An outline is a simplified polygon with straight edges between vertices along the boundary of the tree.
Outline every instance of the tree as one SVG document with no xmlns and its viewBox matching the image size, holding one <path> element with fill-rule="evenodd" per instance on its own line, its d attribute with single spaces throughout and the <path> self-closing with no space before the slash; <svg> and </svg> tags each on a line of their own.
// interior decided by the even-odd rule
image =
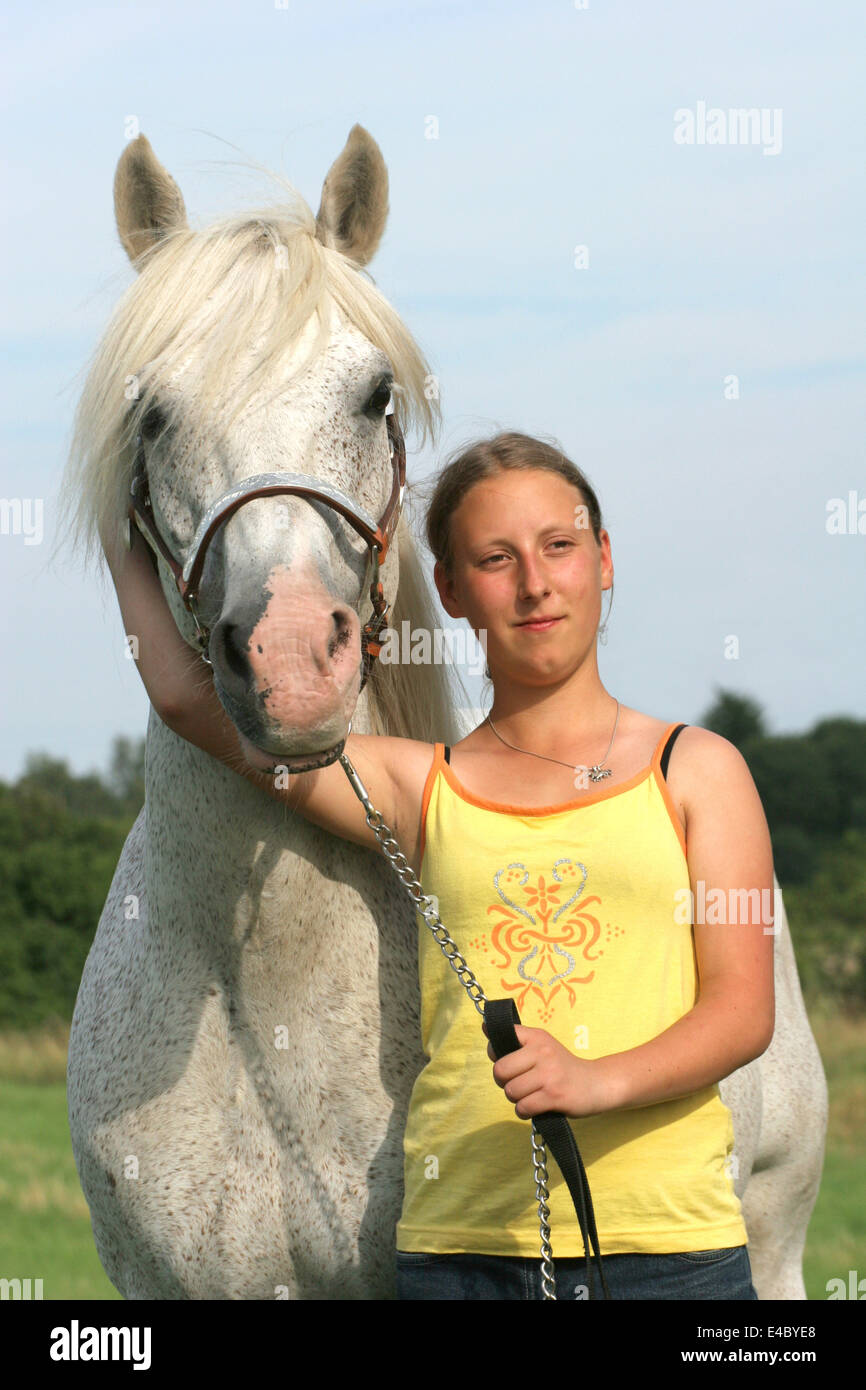
<svg viewBox="0 0 866 1390">
<path fill-rule="evenodd" d="M 797 827 L 809 836 L 823 837 L 824 842 L 838 833 L 840 796 L 833 768 L 820 754 L 807 738 L 799 734 L 751 740 L 741 750 L 756 785 L 772 835 L 777 835 L 782 826 Z"/>
<path fill-rule="evenodd" d="M 104 782 L 98 773 L 94 772 L 79 776 L 73 773 L 65 760 L 56 758 L 44 752 L 31 752 L 27 757 L 24 771 L 17 784 L 18 791 L 24 792 L 29 789 L 50 794 L 59 800 L 73 815 L 99 817 L 112 817 L 117 815 L 119 808 L 117 798 Z"/>
<path fill-rule="evenodd" d="M 145 738 L 133 740 L 123 736 L 117 736 L 113 739 L 108 772 L 108 784 L 126 810 L 137 810 L 145 802 Z"/>
<path fill-rule="evenodd" d="M 866 827 L 866 722 L 840 716 L 819 721 L 805 738 L 831 770 L 839 794 L 839 810 L 836 828 L 840 833 L 850 826 Z"/>
</svg>

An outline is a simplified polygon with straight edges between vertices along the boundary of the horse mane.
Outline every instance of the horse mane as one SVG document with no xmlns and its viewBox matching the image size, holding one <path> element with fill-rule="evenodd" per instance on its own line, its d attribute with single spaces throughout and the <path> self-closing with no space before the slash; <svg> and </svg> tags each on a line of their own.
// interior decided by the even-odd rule
<svg viewBox="0 0 866 1390">
<path fill-rule="evenodd" d="M 126 515 L 136 431 L 160 392 L 195 354 L 202 366 L 195 380 L 197 422 L 184 437 L 184 452 L 193 457 L 215 430 L 231 423 L 271 379 L 279 382 L 279 389 L 310 366 L 327 343 L 334 309 L 389 357 L 395 373 L 395 414 L 403 432 L 420 427 L 422 443 L 435 437 L 439 408 L 426 394 L 431 369 L 407 328 L 364 269 L 318 239 L 316 217 L 302 196 L 281 175 L 273 174 L 283 188 L 284 200 L 217 219 L 202 230 L 175 227 L 140 258 L 138 275 L 122 296 L 90 361 L 74 419 L 69 455 L 60 490 L 58 547 L 69 542 L 89 562 L 105 565 L 100 536 L 119 537 Z M 376 670 L 369 683 L 368 715 L 376 732 L 432 740 L 458 737 L 451 687 L 445 667 L 391 663 Z M 402 516 L 398 528 L 400 580 L 392 622 L 408 618 L 413 627 L 434 626 L 436 619 L 412 534 Z M 256 344 L 256 366 L 238 386 L 234 382 L 239 344 Z M 306 353 L 287 376 L 288 359 L 310 320 L 319 325 Z"/>
<path fill-rule="evenodd" d="M 386 663 L 376 660 L 363 694 L 369 693 L 367 712 L 370 733 L 412 738 L 424 741 L 454 743 L 465 734 L 456 706 L 466 701 L 466 693 L 458 669 L 432 662 L 426 666 L 410 662 Z M 433 631 L 437 625 L 437 618 L 414 538 L 404 515 L 400 517 L 396 534 L 399 557 L 399 584 L 388 624 L 400 633 L 403 620 L 408 620 L 412 631 Z"/>
</svg>

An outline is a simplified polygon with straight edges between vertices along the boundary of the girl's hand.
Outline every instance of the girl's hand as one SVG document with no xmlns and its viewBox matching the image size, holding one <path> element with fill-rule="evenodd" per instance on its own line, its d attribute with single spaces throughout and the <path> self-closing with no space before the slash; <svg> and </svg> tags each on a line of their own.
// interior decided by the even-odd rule
<svg viewBox="0 0 866 1390">
<path fill-rule="evenodd" d="M 493 1078 L 514 1105 L 518 1118 L 527 1119 L 548 1111 L 557 1111 L 575 1119 L 602 1113 L 618 1107 L 618 1098 L 606 1057 L 594 1060 L 577 1058 L 545 1030 L 516 1025 L 515 1032 L 521 1044 L 520 1049 L 498 1060 L 490 1042 L 487 1049 L 489 1058 L 494 1061 Z M 483 1033 L 487 1036 L 486 1027 L 482 1024 Z"/>
</svg>

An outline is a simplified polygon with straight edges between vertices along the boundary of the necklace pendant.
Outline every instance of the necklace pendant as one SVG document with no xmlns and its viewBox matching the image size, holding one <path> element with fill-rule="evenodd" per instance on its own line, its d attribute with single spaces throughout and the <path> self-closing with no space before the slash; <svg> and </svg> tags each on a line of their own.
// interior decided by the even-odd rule
<svg viewBox="0 0 866 1390">
<path fill-rule="evenodd" d="M 608 768 L 604 768 L 600 765 L 595 765 L 588 770 L 589 779 L 594 782 L 598 782 L 612 775 L 612 770 Z"/>
</svg>

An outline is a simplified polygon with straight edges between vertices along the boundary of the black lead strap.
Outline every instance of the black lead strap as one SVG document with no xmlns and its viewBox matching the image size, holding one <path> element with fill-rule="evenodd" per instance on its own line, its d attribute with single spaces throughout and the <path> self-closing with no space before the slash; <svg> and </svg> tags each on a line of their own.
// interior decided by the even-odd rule
<svg viewBox="0 0 866 1390">
<path fill-rule="evenodd" d="M 586 1171 L 568 1118 L 563 1113 L 551 1111 L 534 1117 L 535 1126 L 559 1166 L 575 1207 L 583 1241 L 587 1267 L 588 1297 L 593 1299 L 593 1257 L 596 1262 L 604 1299 L 611 1299 L 604 1274 L 592 1201 Z M 515 1024 L 520 1024 L 520 1017 L 513 999 L 485 1000 L 484 1017 L 488 1037 L 498 1059 L 520 1049 L 521 1045 L 515 1031 Z"/>
</svg>

